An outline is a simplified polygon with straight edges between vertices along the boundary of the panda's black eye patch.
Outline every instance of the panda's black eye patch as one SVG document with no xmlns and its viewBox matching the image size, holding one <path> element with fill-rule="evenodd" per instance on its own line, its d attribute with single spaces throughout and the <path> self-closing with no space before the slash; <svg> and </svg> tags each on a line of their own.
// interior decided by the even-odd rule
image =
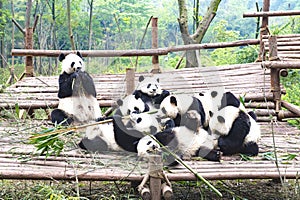
<svg viewBox="0 0 300 200">
<path fill-rule="evenodd" d="M 162 114 L 166 114 L 167 113 L 165 108 L 164 107 L 160 110 L 164 113 Z"/>
<path fill-rule="evenodd" d="M 153 141 L 149 141 L 148 140 L 147 145 L 150 145 L 152 142 Z"/>
<path fill-rule="evenodd" d="M 82 65 L 82 63 L 83 62 L 79 61 L 80 65 Z"/>
<path fill-rule="evenodd" d="M 74 67 L 75 63 L 76 62 L 72 62 L 71 65 L 72 69 Z"/>
<path fill-rule="evenodd" d="M 135 111 L 139 112 L 139 108 L 138 107 L 134 107 L 134 109 Z"/>
<path fill-rule="evenodd" d="M 143 119 L 139 117 L 137 120 L 137 123 L 140 123 L 142 120 Z"/>
<path fill-rule="evenodd" d="M 147 88 L 150 88 L 151 86 L 151 84 L 149 84 L 148 83 Z"/>
</svg>

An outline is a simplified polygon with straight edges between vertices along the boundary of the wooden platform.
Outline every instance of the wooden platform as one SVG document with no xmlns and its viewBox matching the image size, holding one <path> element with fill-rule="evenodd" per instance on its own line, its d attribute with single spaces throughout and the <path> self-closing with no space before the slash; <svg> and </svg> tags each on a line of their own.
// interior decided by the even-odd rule
<svg viewBox="0 0 300 200">
<path fill-rule="evenodd" d="M 300 168 L 300 131 L 284 122 L 279 122 L 271 125 L 269 116 L 273 114 L 274 105 L 271 101 L 269 70 L 262 69 L 261 63 L 253 63 L 218 67 L 212 67 L 187 69 L 165 72 L 156 76 L 160 78 L 163 88 L 175 93 L 193 93 L 216 89 L 222 89 L 231 91 L 237 95 L 246 96 L 247 108 L 254 109 L 261 119 L 262 135 L 259 155 L 248 161 L 243 161 L 240 156 L 223 157 L 222 163 L 200 160 L 186 161 L 206 179 L 231 179 L 254 178 L 261 179 L 282 177 L 287 178 L 295 178 L 299 176 Z M 0 140 L 0 179 L 53 179 L 104 180 L 135 180 L 140 181 L 147 170 L 147 162 L 143 161 L 137 162 L 136 154 L 119 153 L 93 154 L 86 154 L 75 147 L 79 138 L 70 140 L 70 145 L 60 156 L 46 158 L 33 155 L 35 148 L 27 143 L 30 134 L 42 126 L 49 127 L 48 121 L 29 120 L 25 121 L 17 121 L 0 119 L 0 132 L 2 136 Z M 26 78 L 10 87 L 5 92 L 0 94 L 0 103 L 1 109 L 7 109 L 13 112 L 17 104 L 21 109 L 54 108 L 58 105 L 57 91 L 58 87 L 57 77 L 36 77 L 32 78 Z M 97 97 L 101 106 L 111 106 L 115 100 L 124 96 L 125 92 L 125 75 L 99 75 L 94 77 L 98 95 Z M 177 166 L 166 173 L 171 181 L 185 180 L 195 180 L 195 176 L 181 166 Z M 269 153 L 274 151 L 273 145 L 272 129 L 275 136 L 275 142 L 279 163 L 277 168 L 273 156 Z M 296 157 L 290 160 L 284 160 L 288 155 Z M 136 74 L 136 79 L 140 74 Z"/>
<path fill-rule="evenodd" d="M 260 115 L 266 112 L 261 112 L 260 108 L 266 108 L 266 102 L 261 102 L 265 96 L 267 101 L 271 99 L 272 95 L 270 91 L 270 79 L 269 70 L 263 70 L 260 63 L 254 63 L 250 64 L 246 64 L 232 65 L 220 67 L 206 67 L 200 68 L 182 69 L 174 71 L 166 71 L 155 76 L 159 78 L 163 88 L 174 93 L 195 93 L 210 90 L 218 90 L 223 89 L 227 91 L 231 91 L 238 96 L 245 96 L 247 101 L 253 102 L 247 106 L 256 108 L 257 114 Z M 13 109 L 17 106 L 21 109 L 32 110 L 41 108 L 44 109 L 50 109 L 58 106 L 58 99 L 57 95 L 58 87 L 58 76 L 40 77 L 25 78 L 8 88 L 4 93 L 0 93 L 0 109 Z M 125 74 L 107 74 L 93 76 L 97 92 L 97 98 L 101 107 L 110 107 L 118 99 L 124 97 L 126 86 Z M 136 73 L 136 83 L 140 75 L 148 76 L 151 74 L 140 73 Z M 267 103 L 272 110 L 272 102 Z M 253 103 L 259 101 L 261 103 Z"/>
<path fill-rule="evenodd" d="M 32 145 L 26 144 L 31 132 L 36 129 L 32 122 L 25 122 L 19 123 L 20 127 L 12 127 L 12 123 L 8 122 L 1 122 L 1 133 L 4 137 L 0 138 L 0 179 L 28 179 L 83 180 L 114 180 L 141 181 L 144 175 L 147 171 L 147 161 L 137 161 L 137 156 L 131 153 L 121 152 L 97 154 L 88 154 L 72 146 L 66 147 L 64 152 L 59 156 L 55 157 L 51 156 L 46 159 L 44 156 L 37 156 L 32 153 L 36 151 Z M 269 154 L 274 150 L 271 130 L 272 126 L 268 123 L 261 123 L 262 131 L 262 138 L 260 142 L 260 154 L 248 161 L 243 161 L 240 156 L 223 157 L 222 163 L 202 160 L 185 161 L 201 175 L 207 179 L 213 180 L 236 179 L 262 179 L 277 178 L 281 177 L 289 179 L 298 177 L 300 170 L 300 130 L 281 122 L 273 125 L 279 168 L 276 167 L 274 156 Z M 186 169 L 180 165 L 170 169 L 167 173 L 168 178 L 172 181 L 191 180 L 196 180 L 195 176 Z M 45 122 L 39 121 L 35 121 L 35 125 L 45 125 Z M 293 155 L 297 156 L 289 161 L 287 157 Z M 77 140 L 71 140 L 76 144 Z"/>
</svg>

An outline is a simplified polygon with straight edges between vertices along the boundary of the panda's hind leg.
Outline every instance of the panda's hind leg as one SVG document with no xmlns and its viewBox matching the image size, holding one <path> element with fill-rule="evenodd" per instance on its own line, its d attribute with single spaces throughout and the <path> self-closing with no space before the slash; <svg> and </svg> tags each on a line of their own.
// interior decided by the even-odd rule
<svg viewBox="0 0 300 200">
<path fill-rule="evenodd" d="M 64 126 L 67 126 L 71 124 L 74 120 L 74 119 L 67 114 L 67 113 L 60 109 L 54 109 L 51 113 L 51 119 L 52 123 L 55 123 L 60 124 Z"/>
<path fill-rule="evenodd" d="M 243 146 L 240 151 L 241 154 L 244 154 L 250 156 L 254 156 L 258 155 L 259 151 L 259 148 L 257 143 L 253 142 L 249 142 L 249 143 L 243 145 Z"/>
</svg>

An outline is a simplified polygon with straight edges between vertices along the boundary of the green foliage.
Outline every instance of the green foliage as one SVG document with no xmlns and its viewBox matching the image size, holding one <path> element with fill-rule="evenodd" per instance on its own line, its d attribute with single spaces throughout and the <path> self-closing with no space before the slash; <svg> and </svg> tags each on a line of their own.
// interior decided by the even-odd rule
<svg viewBox="0 0 300 200">
<path fill-rule="evenodd" d="M 64 148 L 65 142 L 60 138 L 63 134 L 67 134 L 71 132 L 69 131 L 64 131 L 64 127 L 60 126 L 61 125 L 57 125 L 54 127 L 49 128 L 45 127 L 41 127 L 42 129 L 40 132 L 32 134 L 30 138 L 30 144 L 34 144 L 38 153 L 41 155 L 45 155 L 47 157 L 53 155 L 59 155 Z"/>
<path fill-rule="evenodd" d="M 281 78 L 281 80 L 286 90 L 286 96 L 285 94 L 282 98 L 287 101 L 291 103 L 300 107 L 300 97 L 299 99 L 300 93 L 300 70 L 293 69 L 289 69 L 288 72 L 288 76 L 286 77 Z M 296 126 L 300 128 L 300 118 L 297 119 L 289 120 L 289 123 Z"/>
</svg>

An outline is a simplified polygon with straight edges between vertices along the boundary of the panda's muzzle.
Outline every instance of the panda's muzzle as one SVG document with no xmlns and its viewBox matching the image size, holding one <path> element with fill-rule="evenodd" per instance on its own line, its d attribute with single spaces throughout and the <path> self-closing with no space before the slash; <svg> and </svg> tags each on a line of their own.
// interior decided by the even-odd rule
<svg viewBox="0 0 300 200">
<path fill-rule="evenodd" d="M 75 71 L 77 72 L 81 71 L 82 67 L 77 67 Z"/>
</svg>

